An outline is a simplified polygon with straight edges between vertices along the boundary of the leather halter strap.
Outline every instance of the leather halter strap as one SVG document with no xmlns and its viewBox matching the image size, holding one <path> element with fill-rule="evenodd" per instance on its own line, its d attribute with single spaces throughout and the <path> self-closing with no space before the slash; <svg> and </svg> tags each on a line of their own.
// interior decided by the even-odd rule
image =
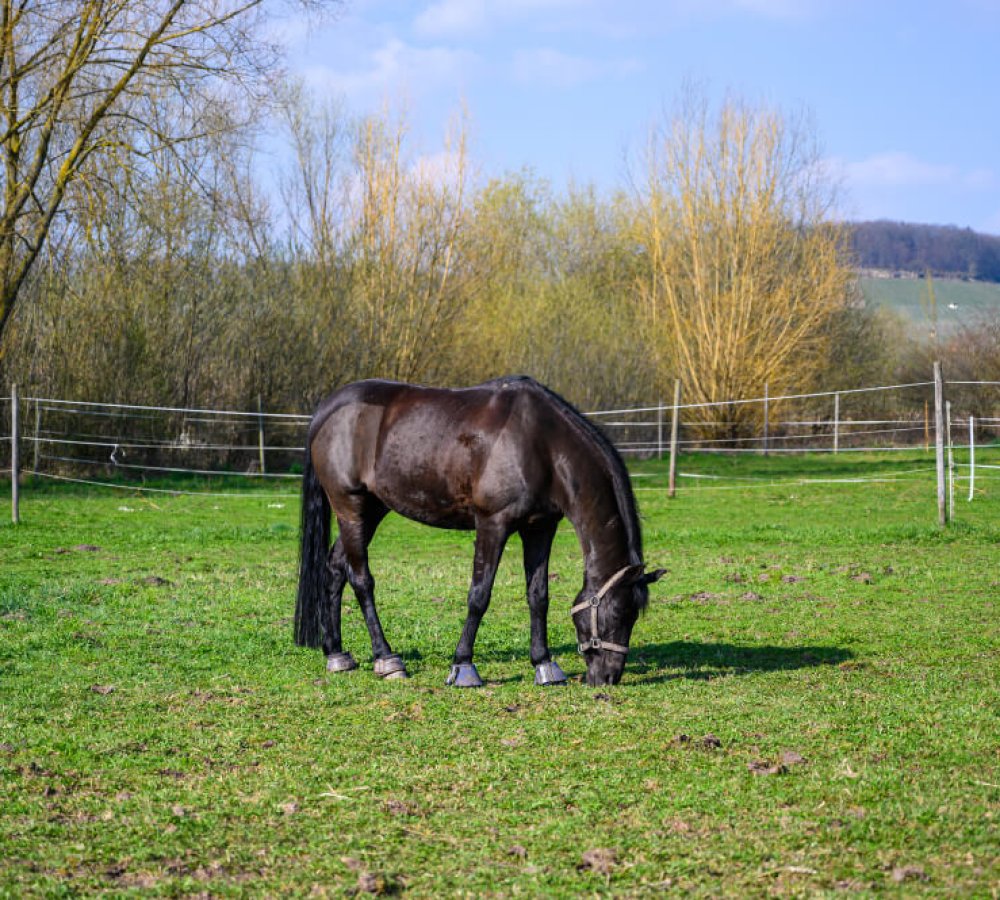
<svg viewBox="0 0 1000 900">
<path fill-rule="evenodd" d="M 598 626 L 598 607 L 605 596 L 614 586 L 618 584 L 632 566 L 626 566 L 615 573 L 603 584 L 595 594 L 572 607 L 571 614 L 575 614 L 589 608 L 591 613 L 591 637 L 588 641 L 578 644 L 578 651 L 582 653 L 591 649 L 603 649 L 627 655 L 629 647 L 623 645 L 603 640 L 599 637 Z"/>
</svg>

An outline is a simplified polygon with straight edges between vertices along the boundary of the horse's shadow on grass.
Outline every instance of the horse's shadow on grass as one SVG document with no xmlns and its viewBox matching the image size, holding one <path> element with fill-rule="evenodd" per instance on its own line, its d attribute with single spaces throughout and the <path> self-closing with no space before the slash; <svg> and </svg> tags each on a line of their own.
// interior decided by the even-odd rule
<svg viewBox="0 0 1000 900">
<path fill-rule="evenodd" d="M 649 683 L 682 679 L 705 680 L 758 673 L 785 671 L 838 665 L 852 658 L 853 654 L 847 649 L 831 646 L 802 646 L 742 645 L 677 641 L 668 643 L 649 644 L 636 647 L 630 660 L 632 672 L 640 677 L 640 682 Z"/>
<path fill-rule="evenodd" d="M 677 641 L 666 643 L 643 644 L 632 648 L 626 668 L 626 678 L 634 683 L 653 683 L 684 679 L 709 681 L 713 679 L 758 673 L 784 671 L 838 665 L 853 658 L 854 654 L 845 648 L 829 646 L 802 646 L 742 645 Z M 566 644 L 552 649 L 555 654 L 576 653 L 575 645 Z"/>
<path fill-rule="evenodd" d="M 745 645 L 676 641 L 636 645 L 631 649 L 625 671 L 625 681 L 634 684 L 654 684 L 682 679 L 702 681 L 760 673 L 786 671 L 838 665 L 854 658 L 852 651 L 840 647 L 811 645 L 802 646 Z M 564 666 L 573 681 L 576 669 L 586 670 L 575 644 L 567 643 L 551 647 L 553 657 L 564 659 Z M 511 661 L 510 649 L 484 649 L 475 656 L 479 664 L 500 661 Z M 419 649 L 406 649 L 401 654 L 407 663 L 419 667 L 427 665 L 428 661 Z M 516 674 L 489 678 L 491 684 L 506 684 L 527 681 L 531 675 Z"/>
</svg>

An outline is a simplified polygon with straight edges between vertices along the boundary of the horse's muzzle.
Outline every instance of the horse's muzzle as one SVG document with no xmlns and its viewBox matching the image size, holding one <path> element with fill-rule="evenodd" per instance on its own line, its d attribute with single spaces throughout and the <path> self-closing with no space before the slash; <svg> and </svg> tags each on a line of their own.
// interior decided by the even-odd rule
<svg viewBox="0 0 1000 900">
<path fill-rule="evenodd" d="M 606 651 L 591 651 L 585 654 L 587 664 L 586 683 L 591 686 L 615 685 L 619 683 L 623 674 L 626 657 L 622 654 Z"/>
</svg>

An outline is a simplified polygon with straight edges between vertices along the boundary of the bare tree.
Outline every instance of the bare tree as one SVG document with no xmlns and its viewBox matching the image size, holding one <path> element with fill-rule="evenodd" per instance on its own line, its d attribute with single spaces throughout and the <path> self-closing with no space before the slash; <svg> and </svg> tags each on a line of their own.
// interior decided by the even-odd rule
<svg viewBox="0 0 1000 900">
<path fill-rule="evenodd" d="M 475 274 L 460 264 L 462 230 L 467 217 L 468 155 L 464 121 L 448 135 L 440 155 L 410 164 L 405 155 L 406 122 L 385 117 L 367 117 L 358 124 L 352 143 L 354 196 L 349 213 L 350 229 L 345 250 L 350 259 L 352 317 L 365 354 L 360 371 L 402 379 L 437 380 L 449 351 L 453 327 L 460 314 Z"/>
<path fill-rule="evenodd" d="M 139 166 L 164 147 L 179 146 L 228 127 L 254 105 L 246 101 L 279 59 L 278 49 L 266 39 L 264 0 L 0 0 L 0 333 L 1 338 L 21 291 L 60 213 L 70 211 L 72 197 L 82 198 L 99 190 L 115 168 Z M 166 98 L 171 102 L 173 115 L 168 118 L 154 114 Z M 232 91 L 243 92 L 239 103 Z"/>
</svg>

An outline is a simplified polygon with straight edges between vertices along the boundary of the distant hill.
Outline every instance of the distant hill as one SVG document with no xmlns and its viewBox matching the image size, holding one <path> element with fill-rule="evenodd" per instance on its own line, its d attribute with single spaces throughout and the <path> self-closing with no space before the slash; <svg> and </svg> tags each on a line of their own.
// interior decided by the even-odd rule
<svg viewBox="0 0 1000 900">
<path fill-rule="evenodd" d="M 878 270 L 885 272 L 923 274 L 929 270 L 935 277 L 948 277 L 1000 283 L 1000 237 L 951 226 L 926 225 L 878 220 L 850 224 L 852 249 L 857 267 L 863 271 Z"/>
<path fill-rule="evenodd" d="M 860 279 L 861 290 L 869 304 L 891 310 L 901 317 L 914 337 L 927 338 L 936 325 L 939 336 L 947 337 L 964 325 L 974 326 L 985 316 L 992 316 L 1000 311 L 1000 283 L 933 277 L 930 283 L 935 301 L 931 305 L 928 281 L 923 277 L 890 277 L 883 273 L 880 277 L 864 273 Z"/>
</svg>

